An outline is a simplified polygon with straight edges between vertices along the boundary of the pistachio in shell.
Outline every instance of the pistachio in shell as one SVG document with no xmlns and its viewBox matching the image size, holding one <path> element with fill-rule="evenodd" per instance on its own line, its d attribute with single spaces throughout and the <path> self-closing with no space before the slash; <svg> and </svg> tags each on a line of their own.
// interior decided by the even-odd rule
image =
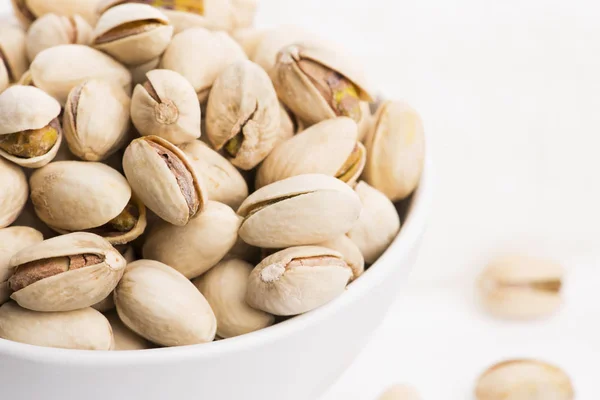
<svg viewBox="0 0 600 400">
<path fill-rule="evenodd" d="M 349 231 L 359 217 L 362 207 L 359 197 L 348 185 L 333 177 L 320 174 L 304 174 L 285 179 L 263 187 L 252 194 L 244 201 L 238 210 L 238 214 L 244 218 L 239 231 L 240 237 L 247 243 L 254 246 L 266 248 L 281 248 L 318 243 L 332 239 Z"/>
<path fill-rule="evenodd" d="M 141 135 L 155 135 L 163 138 L 177 145 L 198 139 L 201 134 L 201 109 L 196 93 L 190 83 L 183 76 L 176 72 L 168 70 L 154 70 L 147 73 L 145 82 L 136 86 L 133 94 L 131 106 L 131 117 L 134 125 Z"/>
<path fill-rule="evenodd" d="M 152 344 L 128 328 L 120 319 L 116 311 L 111 311 L 113 312 L 106 313 L 105 316 L 109 322 L 112 329 L 114 341 L 114 346 L 112 350 L 118 351 L 141 350 L 149 349 L 154 347 Z"/>
<path fill-rule="evenodd" d="M 208 137 L 215 149 L 219 150 L 223 149 L 234 165 L 245 170 L 250 170 L 263 161 L 275 146 L 280 128 L 280 110 L 277 95 L 267 74 L 257 65 L 247 60 L 243 60 L 232 64 L 224 70 L 215 82 L 211 91 L 207 107 L 206 125 Z"/>
<path fill-rule="evenodd" d="M 94 234 L 83 232 L 78 232 L 51 238 L 19 251 L 11 258 L 10 265 L 14 272 L 7 282 L 13 292 L 11 296 L 20 306 L 31 310 L 44 312 L 69 311 L 88 307 L 103 299 L 115 288 L 125 269 L 126 262 L 119 252 L 103 238 Z"/>
<path fill-rule="evenodd" d="M 68 16 L 79 15 L 85 19 L 90 25 L 94 25 L 97 19 L 96 10 L 98 0 L 65 0 L 61 1 L 35 0 L 11 0 L 13 7 L 15 13 L 24 26 L 28 26 L 39 17 L 51 13 Z"/>
<path fill-rule="evenodd" d="M 0 93 L 6 89 L 12 84 L 18 81 L 28 68 L 28 63 L 26 51 L 26 33 L 19 27 L 3 23 L 0 27 Z"/>
<path fill-rule="evenodd" d="M 40 52 L 48 48 L 60 45 L 69 44 L 77 44 L 88 45 L 91 43 L 93 30 L 89 23 L 79 15 L 67 16 L 50 13 L 41 17 L 33 22 L 27 33 L 26 44 L 28 60 L 33 61 Z"/>
<path fill-rule="evenodd" d="M 12 224 L 17 218 L 25 206 L 28 198 L 29 188 L 24 171 L 16 165 L 0 157 L 0 228 L 4 228 Z"/>
<path fill-rule="evenodd" d="M 354 280 L 360 276 L 365 271 L 365 261 L 360 249 L 358 247 L 347 235 L 342 235 L 330 240 L 316 244 L 316 246 L 328 248 L 340 253 L 348 266 L 352 269 L 353 275 L 351 279 Z"/>
<path fill-rule="evenodd" d="M 139 335 L 154 343 L 164 346 L 180 346 L 204 343 L 212 341 L 215 337 L 217 321 L 211 307 L 204 297 L 188 279 L 176 270 L 160 262 L 149 260 L 139 260 L 129 265 L 115 292 L 115 299 L 118 315 L 124 324 Z"/>
<path fill-rule="evenodd" d="M 320 42 L 314 34 L 298 26 L 292 25 L 282 25 L 275 28 L 264 31 L 258 39 L 258 43 L 253 45 L 254 50 L 249 58 L 254 62 L 261 66 L 270 75 L 276 63 L 278 54 L 282 49 L 295 43 Z"/>
<path fill-rule="evenodd" d="M 106 298 L 91 306 L 95 309 L 103 313 L 107 313 L 115 308 L 114 297 L 114 292 L 111 292 Z M 129 245 L 118 245 L 114 247 L 121 253 L 121 254 L 125 259 L 127 265 L 131 263 L 137 259 L 133 246 Z"/>
<path fill-rule="evenodd" d="M 13 302 L 8 302 L 0 307 L 0 338 L 27 344 L 45 347 L 84 350 L 111 350 L 113 343 L 112 331 L 108 320 L 99 312 L 91 308 L 86 308 L 65 312 L 37 312 L 23 308 Z"/>
<path fill-rule="evenodd" d="M 365 141 L 368 157 L 363 179 L 372 186 L 381 191 L 392 201 L 402 200 L 410 195 L 416 188 L 420 180 L 424 166 L 425 150 L 425 141 L 423 125 L 421 119 L 415 110 L 404 102 L 386 101 L 381 105 L 374 118 L 372 129 Z"/>
<path fill-rule="evenodd" d="M 157 136 L 146 136 L 134 140 L 126 149 L 123 158 L 123 166 L 125 174 L 133 190 L 144 204 L 161 218 L 174 225 L 184 226 L 198 213 L 203 211 L 206 201 L 206 193 L 201 180 L 197 175 L 186 155 L 179 148 L 167 141 Z"/>
<path fill-rule="evenodd" d="M 299 246 L 283 250 L 269 256 L 256 266 L 250 275 L 247 292 L 246 300 L 251 307 L 279 316 L 288 316 L 301 314 L 317 308 L 331 301 L 343 293 L 352 275 L 352 271 L 343 259 L 342 255 L 330 249 L 313 246 Z"/>
</svg>

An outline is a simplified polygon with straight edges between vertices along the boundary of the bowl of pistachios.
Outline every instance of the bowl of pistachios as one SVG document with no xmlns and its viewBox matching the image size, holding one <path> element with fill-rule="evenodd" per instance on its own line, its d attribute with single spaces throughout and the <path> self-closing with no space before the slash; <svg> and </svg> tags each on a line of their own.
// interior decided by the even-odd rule
<svg viewBox="0 0 600 400">
<path fill-rule="evenodd" d="M 252 26 L 257 5 L 254 0 L 125 1 L 121 0 L 12 0 L 14 15 L 0 24 L 0 386 L 10 399 L 224 399 L 317 399 L 353 361 L 386 314 L 416 260 L 431 198 L 430 170 L 422 119 L 408 103 L 375 96 L 359 64 L 340 48 L 295 26 L 261 30 Z"/>
</svg>

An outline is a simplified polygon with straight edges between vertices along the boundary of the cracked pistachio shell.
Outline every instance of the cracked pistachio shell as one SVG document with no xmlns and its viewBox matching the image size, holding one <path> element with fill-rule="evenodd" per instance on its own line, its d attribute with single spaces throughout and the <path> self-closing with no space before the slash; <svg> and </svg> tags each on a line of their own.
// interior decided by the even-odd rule
<svg viewBox="0 0 600 400">
<path fill-rule="evenodd" d="M 160 56 L 168 45 L 173 35 L 173 28 L 170 24 L 167 16 L 158 9 L 145 4 L 138 4 L 132 3 L 119 5 L 109 9 L 100 17 L 94 31 L 93 46 L 109 54 L 122 63 L 129 65 L 139 65 L 150 61 Z"/>
<path fill-rule="evenodd" d="M 249 278 L 254 266 L 244 261 L 237 259 L 230 259 L 219 263 L 202 276 L 194 280 L 194 284 L 206 298 L 215 314 L 217 321 L 217 335 L 222 338 L 228 338 L 238 336 L 271 326 L 274 322 L 274 316 L 259 310 L 250 307 L 245 301 Z"/>
<path fill-rule="evenodd" d="M 49 163 L 56 155 L 60 147 L 63 135 L 61 127 L 57 118 L 60 112 L 60 104 L 41 90 L 34 87 L 15 85 L 0 94 L 0 156 L 21 166 L 28 168 L 39 168 Z"/>
<path fill-rule="evenodd" d="M 355 182 L 362 172 L 366 161 L 366 151 L 361 143 L 357 142 L 357 124 L 348 117 L 339 117 L 331 120 L 326 120 L 312 126 L 301 133 L 280 144 L 271 152 L 258 169 L 256 180 L 256 187 L 259 188 L 269 184 L 289 177 L 304 174 L 317 173 L 335 177 L 350 185 Z"/>
<path fill-rule="evenodd" d="M 63 122 L 64 135 L 71 152 L 78 157 L 87 161 L 100 161 L 107 158 L 121 148 L 126 141 L 129 128 L 129 118 L 130 100 L 128 96 L 120 86 L 108 81 L 96 80 L 89 80 L 75 87 L 69 94 L 65 107 Z"/>
<path fill-rule="evenodd" d="M 567 374 L 559 368 L 550 364 L 541 361 L 521 359 L 505 361 L 491 367 L 483 373 L 477 382 L 475 393 L 477 400 L 573 400 L 575 396 L 571 381 Z"/>
<path fill-rule="evenodd" d="M 485 269 L 480 276 L 477 287 L 483 307 L 493 315 L 501 318 L 518 319 L 529 319 L 547 316 L 555 312 L 560 306 L 562 302 L 561 295 L 562 280 L 565 273 L 564 268 L 559 264 L 550 260 L 542 259 L 520 255 L 507 255 L 492 261 Z"/>
<path fill-rule="evenodd" d="M 359 248 L 350 238 L 345 235 L 341 235 L 334 239 L 316 244 L 316 246 L 329 248 L 340 253 L 347 265 L 351 268 L 353 273 L 352 280 L 358 278 L 364 272 L 365 266 L 365 260 Z"/>
<path fill-rule="evenodd" d="M 131 94 L 131 75 L 128 69 L 109 56 L 88 46 L 76 44 L 69 44 L 52 47 L 44 50 L 37 55 L 30 66 L 31 75 L 34 85 L 58 100 L 61 105 L 65 104 L 69 93 L 73 88 L 86 81 L 92 79 L 108 80 L 124 88 L 127 94 Z"/>
<path fill-rule="evenodd" d="M 203 212 L 192 219 L 187 225 L 179 227 L 163 222 L 158 223 L 147 236 L 143 249 L 143 258 L 156 260 L 165 263 L 178 271 L 188 278 L 196 278 L 218 263 L 231 249 L 235 245 L 240 224 L 240 219 L 230 207 L 214 201 L 208 201 Z"/>
<path fill-rule="evenodd" d="M 104 315 L 108 320 L 112 329 L 114 340 L 114 345 L 113 350 L 117 351 L 136 350 L 141 350 L 153 348 L 154 346 L 149 342 L 131 330 L 121 321 L 116 312 L 110 312 Z"/>
<path fill-rule="evenodd" d="M 114 292 L 111 292 L 106 298 L 91 306 L 95 309 L 103 313 L 109 312 L 115 308 L 114 297 Z M 129 245 L 119 245 L 114 247 L 119 251 L 126 261 L 127 265 L 131 263 L 137 259 L 133 246 Z"/>
<path fill-rule="evenodd" d="M 113 345 L 113 336 L 109 322 L 101 313 L 91 308 L 87 308 L 65 312 L 38 312 L 25 309 L 20 307 L 14 302 L 8 302 L 0 307 L 0 337 L 9 340 L 38 346 L 82 350 L 111 350 Z"/>
<path fill-rule="evenodd" d="M 401 200 L 409 196 L 416 188 L 420 180 L 424 165 L 425 149 L 425 141 L 423 125 L 421 119 L 414 109 L 403 102 L 397 102 L 387 101 L 382 104 L 374 118 L 373 127 L 365 142 L 368 158 L 364 174 L 364 180 L 371 185 L 381 191 L 393 201 Z"/>
<path fill-rule="evenodd" d="M 406 385 L 394 385 L 381 394 L 378 400 L 420 400 L 422 399 L 414 388 Z"/>
<path fill-rule="evenodd" d="M 313 34 L 298 26 L 290 25 L 283 25 L 272 29 L 265 31 L 261 36 L 250 59 L 259 65 L 270 74 L 276 63 L 278 53 L 284 48 L 295 43 L 312 41 L 316 42 L 320 41 Z"/>
<path fill-rule="evenodd" d="M 226 204 L 236 210 L 248 196 L 248 186 L 242 174 L 224 157 L 203 142 L 195 140 L 179 146 L 187 156 L 191 164 L 204 183 L 207 191 L 207 197 L 212 200 Z"/>
<path fill-rule="evenodd" d="M 244 219 L 239 231 L 240 237 L 247 243 L 254 246 L 266 248 L 284 248 L 292 246 L 317 243 L 335 238 L 349 231 L 357 220 L 362 208 L 360 198 L 348 185 L 333 177 L 319 174 L 306 174 L 285 179 L 263 187 L 252 194 L 244 201 L 237 212 Z"/>
<path fill-rule="evenodd" d="M 214 32 L 201 28 L 192 28 L 175 35 L 164 53 L 160 66 L 165 69 L 176 71 L 189 80 L 197 94 L 200 102 L 204 102 L 208 97 L 211 87 L 222 71 L 234 62 L 246 59 L 244 51 L 233 39 L 223 32 Z"/>
<path fill-rule="evenodd" d="M 36 55 L 47 48 L 67 44 L 78 44 L 87 45 L 91 43 L 92 39 L 92 28 L 87 21 L 78 15 L 70 16 L 71 17 L 51 13 L 43 16 L 38 19 L 32 24 L 27 33 L 26 45 L 28 60 L 33 61 Z"/>
<path fill-rule="evenodd" d="M 28 199 L 29 189 L 25 174 L 21 168 L 14 164 L 0 157 L 0 229 L 12 224 L 17 218 L 23 209 Z"/>
<path fill-rule="evenodd" d="M 12 0 L 13 7 L 16 15 L 22 23 L 27 26 L 40 17 L 46 14 L 52 13 L 60 15 L 70 16 L 79 15 L 85 19 L 90 25 L 94 25 L 97 19 L 96 10 L 98 0 L 54 0 L 50 1 L 46 0 Z"/>
<path fill-rule="evenodd" d="M 127 327 L 146 339 L 163 346 L 178 346 L 198 344 L 212 341 L 215 337 L 217 321 L 211 307 L 204 297 L 188 279 L 176 270 L 160 262 L 149 260 L 139 260 L 130 264 L 115 291 L 115 301 L 119 317 Z"/>
<path fill-rule="evenodd" d="M 10 260 L 14 254 L 23 249 L 43 241 L 42 233 L 32 228 L 23 226 L 13 226 L 6 228 L 0 228 L 0 305 L 9 300 L 11 292 L 8 284 L 8 280 L 13 273 L 13 269 L 10 265 Z"/>
<path fill-rule="evenodd" d="M 307 312 L 317 308 L 331 301 L 343 293 L 352 275 L 352 271 L 345 262 L 341 254 L 330 249 L 313 246 L 302 246 L 285 249 L 269 256 L 256 266 L 250 275 L 247 292 L 246 300 L 251 307 L 276 315 L 285 316 L 295 315 Z"/>
<path fill-rule="evenodd" d="M 361 201 L 363 207 L 359 218 L 347 234 L 350 239 L 356 244 L 363 254 L 365 261 L 370 264 L 374 263 L 385 251 L 393 241 L 397 235 L 400 229 L 400 218 L 393 203 L 381 192 L 361 180 L 355 187 L 355 191 L 358 195 Z"/>
<path fill-rule="evenodd" d="M 269 154 L 276 144 L 280 128 L 280 108 L 276 93 L 266 72 L 257 65 L 247 60 L 234 63 L 226 68 L 216 80 L 210 93 L 207 107 L 206 124 L 208 138 L 217 150 L 225 149 L 226 154 L 230 157 L 232 164 L 244 170 L 250 170 L 260 163 Z"/>
<path fill-rule="evenodd" d="M 130 67 L 130 72 L 132 76 L 132 81 L 133 85 L 143 84 L 147 79 L 146 74 L 151 71 L 157 69 L 160 63 L 160 57 L 159 57 L 139 65 Z"/>
<path fill-rule="evenodd" d="M 108 241 L 97 235 L 84 232 L 77 232 L 49 239 L 19 251 L 11 258 L 10 266 L 16 270 L 9 280 L 9 285 L 13 292 L 11 296 L 20 306 L 31 310 L 44 312 L 69 311 L 88 307 L 102 300 L 115 288 L 125 269 L 126 261 L 122 256 Z"/>
<path fill-rule="evenodd" d="M 20 27 L 4 24 L 0 26 L 0 92 L 6 89 L 11 84 L 17 82 L 28 68 L 28 62 L 26 52 L 26 33 Z"/>
<path fill-rule="evenodd" d="M 132 122 L 141 135 L 155 135 L 167 140 L 176 145 L 195 140 L 199 138 L 201 134 L 200 122 L 201 118 L 201 109 L 196 93 L 190 83 L 183 76 L 176 72 L 168 70 L 154 70 L 147 73 L 145 82 L 136 86 L 133 94 L 131 106 L 131 114 Z"/>
<path fill-rule="evenodd" d="M 201 213 L 206 202 L 206 192 L 201 178 L 197 176 L 195 171 L 187 157 L 179 148 L 167 141 L 157 136 L 146 136 L 133 140 L 125 151 L 123 158 L 123 166 L 125 174 L 133 190 L 146 206 L 164 220 L 174 225 L 185 226 L 197 213 Z"/>
</svg>

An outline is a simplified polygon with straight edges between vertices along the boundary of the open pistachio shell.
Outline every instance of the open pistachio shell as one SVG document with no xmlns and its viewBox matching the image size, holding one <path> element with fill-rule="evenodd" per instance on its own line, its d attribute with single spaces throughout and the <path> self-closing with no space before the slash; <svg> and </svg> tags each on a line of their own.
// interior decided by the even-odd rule
<svg viewBox="0 0 600 400">
<path fill-rule="evenodd" d="M 298 26 L 290 25 L 283 25 L 266 31 L 261 35 L 259 43 L 257 43 L 254 51 L 250 59 L 262 67 L 269 75 L 276 63 L 278 53 L 284 48 L 295 43 L 313 41 L 317 42 L 315 35 Z"/>
<path fill-rule="evenodd" d="M 256 180 L 256 187 L 258 188 L 289 177 L 303 174 L 318 173 L 333 176 L 351 185 L 356 181 L 362 172 L 366 161 L 366 151 L 363 145 L 357 141 L 357 124 L 348 117 L 338 117 L 330 120 L 326 120 L 312 126 L 301 133 L 280 144 L 271 152 L 258 169 Z"/>
<path fill-rule="evenodd" d="M 245 218 L 239 230 L 240 237 L 248 244 L 265 248 L 279 248 L 316 243 L 332 239 L 349 231 L 357 220 L 362 208 L 359 197 L 348 185 L 333 177 L 320 174 L 304 174 L 285 179 L 263 187 L 252 194 L 241 205 L 237 213 Z"/>
<path fill-rule="evenodd" d="M 12 224 L 17 218 L 23 209 L 27 201 L 29 189 L 25 174 L 21 168 L 14 164 L 0 157 L 0 229 Z"/>
<path fill-rule="evenodd" d="M 154 347 L 152 344 L 128 328 L 120 319 L 116 311 L 115 311 L 104 314 L 108 320 L 112 329 L 114 340 L 114 345 L 113 350 L 117 351 L 138 350 L 150 349 Z"/>
<path fill-rule="evenodd" d="M 204 183 L 207 191 L 207 197 L 212 200 L 226 204 L 236 210 L 248 196 L 248 186 L 244 178 L 238 170 L 224 157 L 203 142 L 195 140 L 179 146 L 182 151 L 186 154 L 191 164 Z"/>
<path fill-rule="evenodd" d="M 347 235 L 341 235 L 334 239 L 316 244 L 316 246 L 329 248 L 340 253 L 347 264 L 352 270 L 353 274 L 352 280 L 356 279 L 364 272 L 365 266 L 365 261 L 360 249 L 358 247 Z"/>
<path fill-rule="evenodd" d="M 108 320 L 99 312 L 91 308 L 87 308 L 66 312 L 38 312 L 19 307 L 15 302 L 8 302 L 0 307 L 0 338 L 38 346 L 82 350 L 111 350 L 113 343 L 112 331 Z"/>
<path fill-rule="evenodd" d="M 160 262 L 149 260 L 139 260 L 129 265 L 115 292 L 115 301 L 119 317 L 127 327 L 146 339 L 163 346 L 178 346 L 198 344 L 212 341 L 215 337 L 217 321 L 210 306 L 204 297 L 191 282 L 176 270 Z"/>
<path fill-rule="evenodd" d="M 262 161 L 275 146 L 280 128 L 280 111 L 278 99 L 272 84 L 267 74 L 257 65 L 247 60 L 243 60 L 232 64 L 224 70 L 215 82 L 211 91 L 207 107 L 206 126 L 209 139 L 217 150 L 224 148 L 232 163 L 238 167 L 247 170 L 252 169 Z"/>
<path fill-rule="evenodd" d="M 91 25 L 95 24 L 97 18 L 96 11 L 98 0 L 55 0 L 51 1 L 45 0 L 11 0 L 15 13 L 22 23 L 27 26 L 43 15 L 51 13 L 68 16 L 80 15 Z"/>
<path fill-rule="evenodd" d="M 36 55 L 48 48 L 60 45 L 69 44 L 78 44 L 87 45 L 91 43 L 92 39 L 92 28 L 87 21 L 78 15 L 70 16 L 65 16 L 52 13 L 43 16 L 38 19 L 32 24 L 27 33 L 26 48 L 27 46 L 27 55 L 30 61 L 33 61 Z"/>
<path fill-rule="evenodd" d="M 275 315 L 287 316 L 300 314 L 317 308 L 331 301 L 343 293 L 352 275 L 352 271 L 345 262 L 341 254 L 330 249 L 312 246 L 301 246 L 286 249 L 269 256 L 262 261 L 252 272 L 249 279 L 246 300 L 250 306 Z"/>
<path fill-rule="evenodd" d="M 146 206 L 164 220 L 174 225 L 185 226 L 197 213 L 201 213 L 206 202 L 206 193 L 201 178 L 197 176 L 195 171 L 187 157 L 179 148 L 167 141 L 157 136 L 145 136 L 135 140 L 126 148 L 123 158 L 123 166 L 125 174 L 133 190 Z"/>
<path fill-rule="evenodd" d="M 201 108 L 195 90 L 183 76 L 176 72 L 168 70 L 154 70 L 147 73 L 145 82 L 136 86 L 133 94 L 131 106 L 131 118 L 136 128 L 141 135 L 155 135 L 163 138 L 176 145 L 195 140 L 199 138 L 201 134 L 200 122 L 201 118 Z"/>
<path fill-rule="evenodd" d="M 88 307 L 102 300 L 115 288 L 125 269 L 126 262 L 122 255 L 100 236 L 84 232 L 78 232 L 52 238 L 19 251 L 11 258 L 10 267 L 15 268 L 14 273 L 8 281 L 10 288 L 13 292 L 11 296 L 20 306 L 31 310 L 44 312 L 69 311 Z"/>
<path fill-rule="evenodd" d="M 4 90 L 11 84 L 17 82 L 28 68 L 28 62 L 26 52 L 26 34 L 21 28 L 6 24 L 0 25 L 0 93 Z"/>
<path fill-rule="evenodd" d="M 416 188 L 420 180 L 424 165 L 425 149 L 425 141 L 423 125 L 421 119 L 414 109 L 403 102 L 397 102 L 387 101 L 382 104 L 374 118 L 375 122 L 365 142 L 368 158 L 364 174 L 364 180 L 371 185 L 385 194 L 393 201 L 401 200 L 409 196 Z"/>
<path fill-rule="evenodd" d="M 87 80 L 92 79 L 108 80 L 124 88 L 127 93 L 131 94 L 131 75 L 128 69 L 106 54 L 87 46 L 75 44 L 67 44 L 49 48 L 39 53 L 32 62 L 30 69 L 34 85 L 58 100 L 61 105 L 65 104 L 69 93 L 75 87 Z"/>
<path fill-rule="evenodd" d="M 241 220 L 229 206 L 213 201 L 208 201 L 203 212 L 192 219 L 187 225 L 180 227 L 164 222 L 157 224 L 147 236 L 143 249 L 143 258 L 156 260 L 171 266 L 188 278 L 195 278 L 202 274 L 218 263 L 231 249 L 235 245 Z"/>
</svg>

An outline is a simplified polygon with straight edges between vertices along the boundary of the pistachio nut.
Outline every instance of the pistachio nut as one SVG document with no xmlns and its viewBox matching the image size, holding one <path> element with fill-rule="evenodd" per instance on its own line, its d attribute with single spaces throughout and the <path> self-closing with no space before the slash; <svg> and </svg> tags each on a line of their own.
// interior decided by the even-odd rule
<svg viewBox="0 0 600 400">
<path fill-rule="evenodd" d="M 294 44 L 282 49 L 277 57 L 277 62 L 271 73 L 272 79 L 280 99 L 297 115 L 310 125 L 339 116 L 346 116 L 353 119 L 358 123 L 362 117 L 360 101 L 372 101 L 362 77 L 362 71 L 356 67 L 357 63 L 346 58 L 338 49 L 334 50 L 327 47 L 308 44 Z"/>
<path fill-rule="evenodd" d="M 73 88 L 86 81 L 91 79 L 108 80 L 124 88 L 127 94 L 131 94 L 131 75 L 128 69 L 109 56 L 88 46 L 76 44 L 67 44 L 49 48 L 39 53 L 32 62 L 30 68 L 33 84 L 58 100 L 61 105 L 65 104 L 69 93 Z"/>
<path fill-rule="evenodd" d="M 43 237 L 41 233 L 33 228 L 22 226 L 13 226 L 6 228 L 0 228 L 0 305 L 9 300 L 11 292 L 8 284 L 8 280 L 13 273 L 13 268 L 10 267 L 10 260 L 14 254 L 23 249 L 43 241 Z"/>
<path fill-rule="evenodd" d="M 125 174 L 133 190 L 145 205 L 164 220 L 174 225 L 183 226 L 187 224 L 191 218 L 202 211 L 206 202 L 206 193 L 201 180 L 196 174 L 187 157 L 179 148 L 167 141 L 157 136 L 146 136 L 133 140 L 125 151 L 123 158 L 123 166 Z"/>
<path fill-rule="evenodd" d="M 12 224 L 17 218 L 23 209 L 28 199 L 29 188 L 25 174 L 21 168 L 14 164 L 0 157 L 0 228 L 6 227 Z"/>
<path fill-rule="evenodd" d="M 274 316 L 259 310 L 250 307 L 245 301 L 249 278 L 254 266 L 246 262 L 238 259 L 229 259 L 219 263 L 202 276 L 194 280 L 194 284 L 206 298 L 215 314 L 217 321 L 217 335 L 222 338 L 228 338 L 238 336 L 271 326 L 274 322 Z"/>
<path fill-rule="evenodd" d="M 475 393 L 477 400 L 573 400 L 575 396 L 571 381 L 564 371 L 557 367 L 541 361 L 521 359 L 505 361 L 491 367 L 481 375 L 477 383 Z"/>
<path fill-rule="evenodd" d="M 263 32 L 256 46 L 250 59 L 262 67 L 270 75 L 276 63 L 278 53 L 284 48 L 295 43 L 320 42 L 315 35 L 298 26 L 290 25 L 283 25 Z"/>
<path fill-rule="evenodd" d="M 115 308 L 114 297 L 114 292 L 111 292 L 106 298 L 95 304 L 91 307 L 103 313 L 105 313 Z M 130 245 L 119 245 L 114 247 L 121 253 L 128 265 L 137 259 L 133 247 Z"/>
<path fill-rule="evenodd" d="M 295 116 L 284 104 L 280 102 L 280 126 L 277 144 L 285 141 L 291 138 L 298 133 L 302 132 L 305 128 L 304 123 Z"/>
<path fill-rule="evenodd" d="M 189 80 L 197 94 L 200 102 L 204 102 L 208 97 L 211 87 L 222 71 L 234 62 L 246 59 L 244 51 L 233 39 L 223 32 L 214 32 L 201 28 L 192 28 L 175 35 L 164 53 L 160 66 L 163 68 L 175 71 L 179 73 Z"/>
<path fill-rule="evenodd" d="M 338 117 L 330 120 L 326 120 L 312 126 L 301 133 L 280 144 L 271 152 L 258 169 L 256 180 L 256 187 L 259 188 L 269 184 L 289 177 L 303 174 L 318 173 L 335 177 L 348 184 L 353 184 L 361 174 L 366 162 L 366 151 L 363 145 L 357 141 L 357 124 L 348 117 Z"/>
<path fill-rule="evenodd" d="M 48 347 L 84 350 L 111 350 L 113 343 L 112 331 L 108 320 L 99 312 L 91 308 L 86 308 L 65 312 L 36 312 L 21 307 L 12 301 L 0 306 L 0 338 L 32 345 Z"/>
<path fill-rule="evenodd" d="M 330 249 L 313 246 L 301 246 L 286 249 L 269 256 L 262 261 L 252 272 L 249 279 L 246 300 L 251 307 L 276 315 L 285 316 L 295 315 L 307 312 L 317 308 L 331 301 L 344 292 L 347 285 L 352 276 L 352 271 L 343 259 L 341 254 Z"/>
<path fill-rule="evenodd" d="M 203 142 L 195 140 L 179 146 L 182 151 L 186 154 L 192 166 L 205 184 L 207 192 L 207 197 L 212 200 L 226 204 L 236 210 L 248 196 L 248 186 L 244 178 L 238 170 L 224 157 Z"/>
<path fill-rule="evenodd" d="M 200 105 L 194 89 L 186 79 L 178 73 L 170 70 L 154 70 L 147 73 L 145 82 L 136 86 L 133 94 L 131 106 L 131 114 L 132 122 L 141 135 L 155 135 L 163 138 L 176 145 L 195 140 L 199 138 L 201 134 L 200 126 L 201 116 Z"/>
<path fill-rule="evenodd" d="M 362 208 L 360 198 L 348 185 L 333 177 L 319 174 L 305 174 L 285 179 L 263 187 L 252 194 L 244 201 L 238 210 L 238 214 L 244 218 L 239 231 L 240 237 L 247 243 L 254 246 L 266 248 L 279 248 L 316 243 L 332 239 L 349 231 L 357 220 Z"/>
<path fill-rule="evenodd" d="M 248 57 L 251 61 L 257 49 L 264 37 L 267 31 L 259 29 L 253 28 L 246 28 L 242 29 L 237 29 L 231 33 L 232 38 L 242 47 Z"/>
<path fill-rule="evenodd" d="M 0 25 L 0 93 L 10 86 L 9 85 L 18 81 L 28 68 L 28 62 L 26 52 L 26 33 L 19 27 L 6 24 Z"/>
<path fill-rule="evenodd" d="M 328 248 L 340 253 L 348 266 L 352 269 L 353 275 L 351 279 L 353 280 L 359 277 L 364 272 L 365 266 L 365 261 L 360 249 L 358 247 L 347 235 L 341 235 L 333 239 L 316 244 L 316 246 Z"/>
<path fill-rule="evenodd" d="M 62 130 L 58 118 L 60 111 L 60 104 L 41 90 L 34 87 L 15 85 L 0 94 L 0 156 L 21 166 L 29 168 L 39 168 L 49 163 L 56 155 L 62 141 Z"/>
<path fill-rule="evenodd" d="M 370 110 L 370 103 L 363 101 L 360 102 L 361 114 L 361 118 L 358 124 L 358 141 L 364 142 L 372 128 L 373 121 L 373 117 Z"/>
<path fill-rule="evenodd" d="M 204 297 L 190 281 L 175 269 L 156 261 L 148 260 L 139 260 L 129 265 L 115 292 L 115 299 L 118 315 L 124 324 L 139 335 L 154 343 L 164 346 L 179 346 L 197 344 L 213 341 L 216 331 L 216 318 L 210 306 Z"/>
<path fill-rule="evenodd" d="M 230 207 L 214 201 L 207 201 L 204 211 L 191 220 L 184 226 L 175 226 L 165 222 L 159 222 L 147 236 L 143 249 L 143 256 L 147 259 L 157 260 L 170 266 L 178 271 L 188 278 L 195 278 L 207 271 L 216 264 L 229 252 L 236 242 L 240 219 Z"/>
<path fill-rule="evenodd" d="M 102 300 L 115 288 L 125 269 L 126 261 L 106 240 L 99 236 L 84 232 L 78 232 L 52 238 L 19 251 L 12 257 L 9 265 L 15 271 L 8 281 L 9 287 L 13 292 L 11 296 L 20 306 L 31 310 L 47 312 L 75 310 L 88 307 Z"/>
<path fill-rule="evenodd" d="M 24 26 L 28 26 L 35 20 L 43 15 L 51 13 L 68 16 L 79 15 L 85 19 L 89 24 L 94 25 L 97 19 L 96 12 L 97 0 L 64 0 L 60 1 L 36 0 L 11 0 L 15 13 Z"/>
<path fill-rule="evenodd" d="M 128 328 L 120 319 L 116 312 L 110 312 L 104 315 L 108 320 L 111 326 L 113 334 L 114 342 L 113 350 L 117 351 L 138 350 L 151 349 L 149 348 L 155 347 L 149 342 Z"/>
<path fill-rule="evenodd" d="M 109 81 L 95 80 L 88 80 L 72 89 L 67 99 L 63 119 L 63 126 L 65 137 L 71 152 L 83 160 L 92 161 L 100 161 L 107 158 L 121 148 L 125 143 L 130 125 L 129 120 L 130 99 L 121 86 L 115 84 Z"/>
<path fill-rule="evenodd" d="M 362 204 L 362 211 L 357 221 L 347 235 L 358 247 L 361 251 L 367 264 L 372 264 L 381 256 L 394 240 L 400 229 L 400 218 L 393 203 L 382 193 L 361 180 L 355 187 L 355 191 L 358 195 Z"/>
<path fill-rule="evenodd" d="M 245 170 L 250 170 L 263 161 L 275 146 L 280 128 L 280 109 L 278 99 L 272 84 L 266 72 L 257 65 L 247 60 L 242 60 L 234 63 L 225 69 L 215 82 L 211 91 L 207 107 L 206 125 L 208 137 L 216 150 L 224 149 L 234 165 Z"/>
<path fill-rule="evenodd" d="M 26 42 L 27 55 L 30 61 L 33 61 L 37 54 L 48 48 L 60 45 L 69 44 L 77 44 L 88 45 L 91 43 L 93 30 L 87 21 L 79 15 L 67 16 L 50 13 L 41 17 L 34 22 L 28 30 Z"/>
<path fill-rule="evenodd" d="M 393 201 L 401 200 L 409 196 L 416 188 L 420 180 L 424 165 L 425 147 L 424 131 L 422 122 L 415 110 L 405 103 L 387 101 L 382 104 L 374 118 L 373 126 L 365 142 L 368 154 L 364 175 L 364 180 L 371 185 L 381 191 Z"/>
<path fill-rule="evenodd" d="M 381 394 L 378 400 L 420 400 L 422 399 L 414 388 L 406 385 L 394 385 Z"/>
<path fill-rule="evenodd" d="M 481 274 L 477 286 L 481 302 L 487 311 L 498 317 L 516 319 L 527 319 L 543 317 L 551 314 L 559 308 L 562 302 L 561 295 L 562 280 L 565 272 L 561 265 L 553 261 L 520 255 L 507 255 L 492 261 Z"/>
<path fill-rule="evenodd" d="M 122 4 L 109 9 L 100 17 L 94 31 L 93 46 L 109 54 L 122 63 L 129 65 L 139 65 L 150 61 L 160 56 L 166 49 L 173 35 L 174 28 L 170 25 L 168 17 L 158 9 L 145 4 Z"/>
<path fill-rule="evenodd" d="M 151 71 L 157 69 L 161 61 L 160 57 L 159 57 L 145 63 L 135 66 L 130 67 L 130 72 L 132 76 L 132 81 L 133 85 L 143 84 L 147 79 L 146 74 Z"/>
</svg>

